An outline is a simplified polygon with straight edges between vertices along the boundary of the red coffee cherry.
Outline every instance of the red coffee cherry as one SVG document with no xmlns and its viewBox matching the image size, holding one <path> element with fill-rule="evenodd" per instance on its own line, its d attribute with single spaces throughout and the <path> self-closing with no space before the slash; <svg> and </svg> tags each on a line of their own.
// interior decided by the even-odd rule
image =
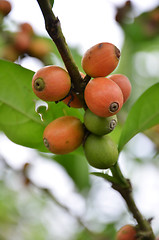
<svg viewBox="0 0 159 240">
<path fill-rule="evenodd" d="M 0 0 L 0 14 L 2 14 L 4 16 L 8 15 L 10 12 L 12 8 L 11 3 L 9 1 L 5 0 Z"/>
<path fill-rule="evenodd" d="M 58 118 L 50 123 L 44 130 L 43 139 L 45 145 L 52 153 L 57 154 L 66 154 L 71 152 L 78 148 L 82 143 L 84 136 L 84 128 L 82 123 L 78 118 L 71 116 L 64 116 L 59 118 Z"/>
<path fill-rule="evenodd" d="M 129 97 L 131 92 L 131 84 L 129 80 L 125 75 L 121 74 L 112 74 L 114 75 L 110 75 L 109 78 L 115 82 L 121 89 L 123 94 L 124 102 L 125 103 Z"/>
<path fill-rule="evenodd" d="M 104 42 L 102 43 L 96 44 L 96 45 L 87 50 L 82 59 L 82 65 L 83 69 L 89 76 L 94 77 L 104 77 L 111 73 L 117 67 L 119 60 L 120 56 L 120 52 L 118 48 L 114 45 L 110 43 L 106 42 Z"/>
<path fill-rule="evenodd" d="M 45 101 L 58 101 L 65 97 L 68 93 L 71 87 L 71 82 L 70 77 L 67 71 L 60 67 L 58 66 L 53 65 L 49 66 L 46 66 L 38 70 L 34 75 L 32 81 L 32 87 L 35 94 L 41 99 Z"/>
<path fill-rule="evenodd" d="M 85 89 L 84 94 L 85 100 L 88 107 L 93 113 L 101 117 L 108 117 L 116 114 L 121 108 L 123 104 L 123 96 L 122 92 L 120 88 L 115 82 L 108 78 L 101 77 L 99 78 L 95 78 L 89 81 Z"/>
<path fill-rule="evenodd" d="M 118 230 L 116 237 L 116 240 L 137 240 L 136 234 L 136 230 L 134 226 L 130 225 L 126 225 L 122 227 Z"/>
</svg>

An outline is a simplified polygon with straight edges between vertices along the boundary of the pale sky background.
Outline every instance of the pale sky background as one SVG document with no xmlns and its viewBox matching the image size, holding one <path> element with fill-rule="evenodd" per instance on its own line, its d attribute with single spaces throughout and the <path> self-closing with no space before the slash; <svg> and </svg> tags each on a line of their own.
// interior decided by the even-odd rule
<svg viewBox="0 0 159 240">
<path fill-rule="evenodd" d="M 115 12 L 114 5 L 119 5 L 125 1 L 121 0 L 55 0 L 54 11 L 61 21 L 62 29 L 68 43 L 74 46 L 78 46 L 81 52 L 84 53 L 88 48 L 97 43 L 103 41 L 111 42 L 120 48 L 123 42 L 123 35 L 121 30 L 117 23 L 113 19 Z M 11 165 L 15 167 L 19 167 L 26 161 L 31 158 L 35 158 L 35 165 L 38 161 L 38 167 L 35 168 L 34 172 L 35 180 L 45 185 L 53 188 L 57 194 L 64 202 L 68 201 L 68 204 L 77 198 L 79 202 L 79 209 L 84 213 L 84 208 L 82 200 L 74 193 L 74 189 L 70 180 L 66 176 L 63 178 L 60 173 L 65 174 L 60 169 L 57 173 L 57 168 L 51 167 L 48 162 L 44 163 L 34 150 L 25 148 L 17 145 L 9 141 L 2 133 L 0 140 L 0 153 L 6 157 Z M 153 167 L 146 163 L 144 167 L 136 165 L 136 169 L 131 162 L 127 164 L 127 160 L 122 156 L 124 160 L 120 163 L 123 164 L 124 172 L 127 174 L 131 173 L 133 184 L 138 190 L 135 196 L 138 205 L 142 212 L 149 216 L 155 216 L 153 223 L 154 230 L 157 232 L 159 219 L 159 191 L 159 181 L 158 171 Z M 30 22 L 37 34 L 48 36 L 45 29 L 42 15 L 36 0 L 10 0 L 13 6 L 12 12 L 10 14 L 9 18 L 17 22 Z M 125 208 L 123 200 L 111 189 L 106 190 L 105 184 L 102 184 L 100 180 L 96 181 L 101 184 L 99 196 L 106 199 L 105 204 L 101 203 L 101 211 L 105 211 L 108 215 L 115 215 L 116 210 L 121 211 Z M 139 156 L 145 157 L 153 151 L 153 146 L 149 140 L 141 136 L 136 136 L 131 142 L 132 145 L 138 146 L 137 152 Z M 136 7 L 138 13 L 153 7 L 159 4 L 159 1 L 155 0 L 133 0 L 132 2 Z M 37 65 L 32 65 L 27 62 L 26 67 L 36 71 L 39 66 Z M 112 200 L 115 195 L 117 206 L 115 211 Z M 56 176 L 56 182 L 58 182 L 58 187 L 52 179 L 52 175 Z M 141 153 L 142 146 L 147 146 L 147 148 Z M 73 211 L 77 211 L 76 207 L 72 204 Z M 151 174 L 151 178 L 147 178 L 147 174 Z M 67 178 L 68 185 L 67 188 L 65 182 Z M 119 205 L 121 209 L 117 209 Z M 109 195 L 106 196 L 109 190 Z"/>
</svg>

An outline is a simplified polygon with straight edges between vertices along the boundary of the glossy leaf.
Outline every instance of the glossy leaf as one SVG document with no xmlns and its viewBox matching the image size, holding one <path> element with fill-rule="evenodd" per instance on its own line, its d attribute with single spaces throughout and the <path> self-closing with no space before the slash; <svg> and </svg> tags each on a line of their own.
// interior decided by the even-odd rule
<svg viewBox="0 0 159 240">
<path fill-rule="evenodd" d="M 35 94 L 33 93 L 31 83 L 34 72 L 24 68 L 17 64 L 1 60 L 0 61 L 0 95 L 0 127 L 8 137 L 12 141 L 18 144 L 28 147 L 40 149 L 46 149 L 43 147 L 42 138 L 43 132 L 45 125 L 41 120 L 39 116 L 35 111 Z"/>
<path fill-rule="evenodd" d="M 70 108 L 68 106 L 61 102 L 57 104 L 53 102 L 46 103 L 40 102 L 40 105 L 38 109 L 39 115 L 35 110 L 35 103 L 39 100 L 33 92 L 32 87 L 32 79 L 34 72 L 24 68 L 17 64 L 1 60 L 0 61 L 0 100 L 0 128 L 8 137 L 12 141 L 16 143 L 24 146 L 38 149 L 42 151 L 47 151 L 43 143 L 43 132 L 46 125 L 58 117 L 65 115 L 72 115 L 77 117 L 82 120 L 83 116 L 83 110 L 81 110 Z M 48 108 L 44 107 L 48 104 Z M 40 119 L 40 114 L 43 120 Z"/>
<path fill-rule="evenodd" d="M 159 83 L 157 83 L 144 92 L 140 97 L 134 104 L 131 109 L 128 115 L 125 123 L 123 127 L 119 141 L 119 151 L 121 151 L 125 144 L 137 134 L 159 123 L 159 104 L 158 106 L 159 100 Z"/>
</svg>

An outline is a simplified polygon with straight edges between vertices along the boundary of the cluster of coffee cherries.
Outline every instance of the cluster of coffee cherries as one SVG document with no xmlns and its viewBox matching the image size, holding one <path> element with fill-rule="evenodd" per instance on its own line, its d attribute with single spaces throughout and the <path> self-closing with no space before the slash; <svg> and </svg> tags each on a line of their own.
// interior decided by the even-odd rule
<svg viewBox="0 0 159 240">
<path fill-rule="evenodd" d="M 96 168 L 102 169 L 106 169 L 114 165 L 118 158 L 118 152 L 116 143 L 107 135 L 115 128 L 117 122 L 116 112 L 117 114 L 130 95 L 131 90 L 131 86 L 130 82 L 126 76 L 121 74 L 114 74 L 110 75 L 118 65 L 120 54 L 119 49 L 114 45 L 108 42 L 104 42 L 96 45 L 87 50 L 82 59 L 82 67 L 85 73 L 86 74 L 81 73 L 82 80 L 86 75 L 89 79 L 84 90 L 84 99 L 87 107 L 85 111 L 83 124 L 78 118 L 71 116 L 65 116 L 57 118 L 47 125 L 44 131 L 43 140 L 46 147 L 55 154 L 66 154 L 72 152 L 83 143 L 84 151 L 87 159 L 90 165 Z M 71 80 L 68 72 L 64 69 L 58 66 L 53 65 L 51 66 L 46 66 L 38 70 L 34 75 L 32 81 L 32 87 L 35 94 L 41 99 L 45 101 L 53 101 L 55 102 L 62 101 L 71 107 L 80 108 L 84 106 L 76 93 L 71 91 Z"/>
<path fill-rule="evenodd" d="M 2 41 L 4 35 L 4 44 L 1 45 L 3 46 L 0 46 L 0 57 L 6 60 L 12 61 L 12 62 L 16 61 L 19 57 L 23 57 L 23 58 L 28 55 L 32 57 L 39 58 L 37 59 L 42 60 L 50 53 L 51 49 L 51 48 L 48 42 L 43 38 L 38 37 L 35 33 L 31 24 L 27 22 L 22 22 L 24 23 L 18 23 L 17 26 L 18 30 L 15 32 L 8 32 L 10 31 L 5 32 L 2 25 L 1 31 L 4 31 L 4 34 L 2 34 Z M 0 20 L 3 21 L 8 15 L 12 10 L 12 5 L 10 1 L 4 0 L 0 0 Z"/>
</svg>

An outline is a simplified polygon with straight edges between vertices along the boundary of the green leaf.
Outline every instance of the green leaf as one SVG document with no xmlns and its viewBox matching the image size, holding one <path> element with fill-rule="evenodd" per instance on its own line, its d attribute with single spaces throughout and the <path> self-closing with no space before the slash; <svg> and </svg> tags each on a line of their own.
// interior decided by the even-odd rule
<svg viewBox="0 0 159 240">
<path fill-rule="evenodd" d="M 35 95 L 32 90 L 32 77 L 34 72 L 24 68 L 17 64 L 1 60 L 0 61 L 0 70 L 1 68 L 0 75 L 0 128 L 7 136 L 10 140 L 18 144 L 28 147 L 40 149 L 46 151 L 42 140 L 43 132 L 45 125 L 41 120 L 39 115 L 35 111 L 35 102 L 37 99 Z"/>
<path fill-rule="evenodd" d="M 125 144 L 137 134 L 159 123 L 159 83 L 157 83 L 144 92 L 140 97 L 134 104 L 131 109 L 128 115 L 119 140 L 119 151 L 121 151 Z"/>
<path fill-rule="evenodd" d="M 108 181 L 108 182 L 115 183 L 117 184 L 118 182 L 116 179 L 105 172 L 91 172 L 92 175 L 102 178 Z"/>
</svg>

